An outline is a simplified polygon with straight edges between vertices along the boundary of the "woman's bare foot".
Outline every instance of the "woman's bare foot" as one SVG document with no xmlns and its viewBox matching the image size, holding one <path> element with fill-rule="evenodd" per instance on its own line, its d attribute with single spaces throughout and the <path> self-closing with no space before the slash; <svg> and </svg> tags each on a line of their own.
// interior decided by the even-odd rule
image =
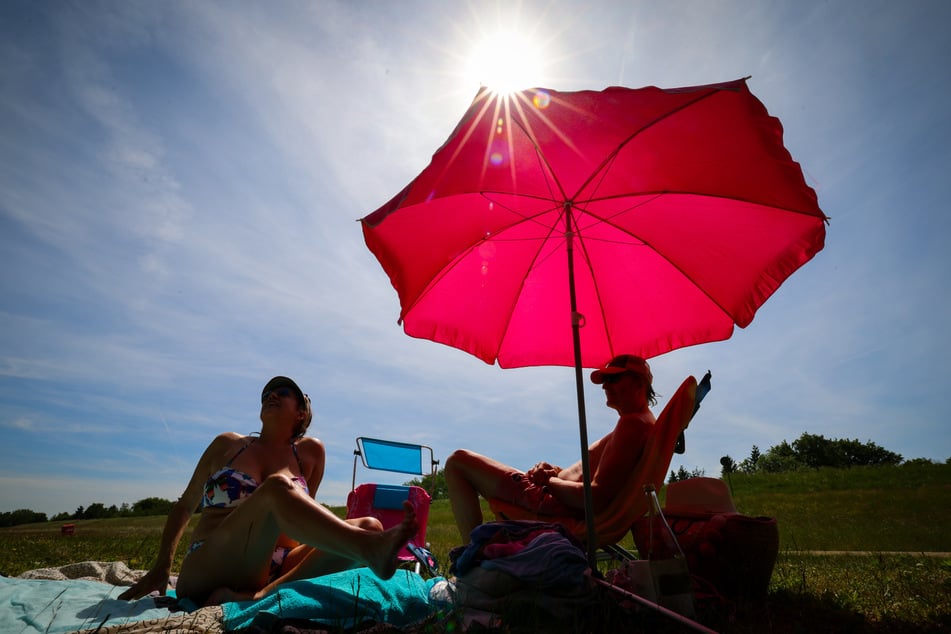
<svg viewBox="0 0 951 634">
<path fill-rule="evenodd" d="M 394 575 L 398 565 L 397 556 L 406 544 L 418 532 L 418 524 L 415 512 L 412 506 L 408 501 L 403 501 L 404 517 L 400 525 L 391 528 L 372 536 L 373 540 L 378 543 L 368 558 L 367 564 L 376 575 L 383 579 L 388 579 Z"/>
</svg>

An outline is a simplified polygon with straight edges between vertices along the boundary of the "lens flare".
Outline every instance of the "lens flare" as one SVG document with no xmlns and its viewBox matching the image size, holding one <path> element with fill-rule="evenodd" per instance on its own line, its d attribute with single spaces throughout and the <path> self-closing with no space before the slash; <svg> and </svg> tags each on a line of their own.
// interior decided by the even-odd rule
<svg viewBox="0 0 951 634">
<path fill-rule="evenodd" d="M 480 84 L 487 87 L 497 94 L 509 94 L 538 84 L 542 65 L 540 52 L 535 42 L 514 32 L 501 31 L 485 38 L 474 50 L 469 59 L 467 75 Z"/>
<path fill-rule="evenodd" d="M 549 106 L 551 99 L 550 95 L 547 91 L 543 90 L 538 90 L 533 97 L 532 100 L 534 106 L 539 109 L 545 109 Z"/>
<path fill-rule="evenodd" d="M 498 136 L 493 139 L 488 151 L 487 159 L 489 164 L 495 167 L 499 167 L 504 165 L 509 161 L 510 149 L 507 140 L 502 136 Z"/>
</svg>

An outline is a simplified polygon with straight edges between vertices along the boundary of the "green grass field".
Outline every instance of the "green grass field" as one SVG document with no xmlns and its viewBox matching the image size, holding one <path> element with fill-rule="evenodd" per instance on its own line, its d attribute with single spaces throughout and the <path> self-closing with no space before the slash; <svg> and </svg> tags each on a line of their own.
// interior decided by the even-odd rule
<svg viewBox="0 0 951 634">
<path fill-rule="evenodd" d="M 732 613 L 707 615 L 706 625 L 723 632 L 802 632 L 825 631 L 886 632 L 951 631 L 951 558 L 921 554 L 951 551 L 951 465 L 910 465 L 895 467 L 828 470 L 785 474 L 733 475 L 731 479 L 736 504 L 741 513 L 776 517 L 780 531 L 780 550 L 767 602 L 736 606 Z M 164 517 L 76 521 L 75 536 L 60 535 L 61 521 L 0 529 L 0 572 L 12 577 L 26 570 L 88 560 L 106 561 L 123 560 L 132 568 L 148 568 L 156 552 Z M 445 567 L 450 549 L 460 543 L 447 500 L 435 500 L 430 511 L 428 535 L 432 551 Z M 811 551 L 863 551 L 862 555 L 819 555 Z M 621 544 L 634 548 L 630 536 Z M 183 549 L 180 545 L 176 566 L 180 564 Z"/>
</svg>

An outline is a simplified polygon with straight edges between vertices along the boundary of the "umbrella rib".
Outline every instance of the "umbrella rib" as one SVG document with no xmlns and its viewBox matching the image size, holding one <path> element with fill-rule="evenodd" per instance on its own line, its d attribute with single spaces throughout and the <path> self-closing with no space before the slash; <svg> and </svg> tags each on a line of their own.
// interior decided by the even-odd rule
<svg viewBox="0 0 951 634">
<path fill-rule="evenodd" d="M 780 212 L 796 214 L 806 216 L 819 217 L 826 222 L 830 219 L 819 209 L 821 216 L 806 210 L 764 203 L 753 199 L 717 194 L 711 194 L 694 191 L 680 190 L 664 190 L 648 191 L 644 190 L 635 194 L 627 193 L 601 197 L 593 197 L 582 200 L 575 201 L 575 205 L 582 206 L 593 203 L 631 197 L 635 195 L 639 197 L 643 196 L 650 198 L 638 204 L 621 210 L 611 216 L 602 216 L 586 211 L 589 216 L 606 222 L 611 217 L 625 213 L 638 206 L 643 205 L 663 196 L 670 195 L 695 196 L 711 199 L 729 200 L 766 208 Z"/>
<path fill-rule="evenodd" d="M 559 200 L 570 201 L 576 204 L 582 204 L 578 197 L 586 188 L 597 180 L 592 190 L 592 196 L 587 198 L 586 202 L 609 199 L 613 197 L 623 197 L 623 195 L 603 197 L 598 197 L 594 195 L 607 176 L 610 166 L 617 158 L 621 150 L 646 130 L 672 117 L 721 92 L 720 88 L 713 86 L 693 99 L 647 122 L 620 142 L 592 173 L 587 179 L 580 184 L 574 197 L 569 198 L 565 192 L 558 177 L 538 143 L 531 129 L 531 125 L 523 109 L 523 100 L 528 105 L 528 97 L 522 93 L 517 93 L 518 99 L 515 103 L 515 108 L 521 116 L 517 119 L 510 116 L 507 118 L 521 129 L 534 148 L 539 159 L 545 168 L 544 173 L 551 193 L 551 181 L 557 186 L 560 198 L 552 197 L 553 202 Z M 551 124 L 550 118 L 536 110 L 538 115 L 566 146 L 577 149 L 569 137 L 556 126 Z M 654 192 L 640 192 L 645 195 L 682 194 L 705 195 L 694 192 L 682 192 L 666 190 Z M 757 204 L 753 201 L 735 197 L 708 195 L 709 196 Z M 775 207 L 784 211 L 809 215 L 816 215 L 800 210 Z M 506 113 L 508 114 L 508 101 L 506 101 Z"/>
<path fill-rule="evenodd" d="M 562 220 L 565 212 L 563 206 L 558 213 L 558 217 L 554 222 L 549 225 L 545 225 L 548 231 L 547 236 L 539 241 L 539 246 L 535 251 L 532 257 L 529 265 L 525 268 L 518 285 L 519 292 L 512 295 L 513 299 L 509 310 L 505 311 L 506 318 L 498 344 L 494 352 L 494 358 L 497 360 L 507 338 L 511 322 L 514 316 L 516 306 L 524 288 L 526 282 L 530 274 L 535 268 L 542 250 Z M 552 253 L 544 258 L 550 257 L 559 249 L 552 249 Z"/>
<path fill-rule="evenodd" d="M 536 220 L 538 217 L 549 213 L 555 209 L 562 207 L 562 203 L 556 199 L 542 196 L 526 194 L 512 194 L 508 192 L 486 190 L 479 193 L 491 203 L 499 206 L 509 211 L 523 220 L 537 223 L 542 226 L 549 226 Z M 533 200 L 551 204 L 551 206 L 540 210 L 530 215 L 526 215 L 511 205 L 507 204 L 500 198 L 495 198 L 492 196 L 507 197 L 515 197 L 521 200 Z"/>
<path fill-rule="evenodd" d="M 602 218 L 601 222 L 609 224 L 620 232 L 631 237 L 639 243 L 626 243 L 630 246 L 642 246 L 649 249 L 656 255 L 664 260 L 694 287 L 701 291 L 720 311 L 736 323 L 736 318 L 690 274 L 686 272 L 683 268 L 669 258 L 662 250 L 658 249 L 649 241 L 607 220 Z M 591 277 L 598 305 L 602 305 L 602 295 L 599 284 L 589 257 L 587 245 L 587 237 L 583 230 L 579 229 L 577 237 L 581 247 L 585 264 Z M 604 317 L 604 311 L 601 311 L 605 335 L 608 341 L 609 349 L 613 351 L 612 334 Z M 583 207 L 577 207 L 586 214 L 597 218 Z M 619 241 L 613 241 L 619 244 L 626 244 Z M 656 195 L 652 200 L 660 197 Z"/>
<path fill-rule="evenodd" d="M 526 222 L 530 222 L 544 228 L 547 232 L 544 237 L 520 238 L 507 239 L 498 236 L 514 224 L 492 234 L 492 239 L 496 242 L 520 242 L 539 241 L 543 245 L 550 242 L 552 233 L 563 223 L 564 212 L 562 203 L 541 196 L 519 195 L 519 198 L 539 200 L 548 203 L 553 203 L 551 207 L 546 208 L 530 216 L 522 213 L 511 206 L 499 200 L 495 200 L 485 194 L 496 193 L 506 195 L 501 192 L 483 192 L 486 198 L 492 202 L 506 209 Z M 538 218 L 550 213 L 556 209 L 560 210 L 553 223 L 540 222 Z M 538 261 L 537 252 L 532 261 L 532 265 L 526 269 L 531 271 Z M 551 253 L 542 258 L 547 259 L 556 253 L 558 249 L 552 249 Z"/>
<path fill-rule="evenodd" d="M 587 187 L 600 176 L 599 182 L 594 188 L 595 192 L 606 177 L 609 165 L 615 160 L 621 149 L 631 142 L 644 131 L 673 116 L 720 92 L 720 89 L 712 89 L 685 103 L 676 108 L 669 110 L 652 120 L 647 122 L 616 145 L 613 151 L 608 154 L 602 162 L 591 174 L 587 179 L 580 184 L 575 196 L 579 195 Z"/>
<path fill-rule="evenodd" d="M 561 206 L 556 204 L 542 210 L 530 216 L 521 213 L 512 207 L 501 202 L 493 200 L 487 196 L 494 204 L 498 204 L 512 213 L 519 218 L 506 226 L 492 233 L 491 240 L 498 242 L 507 241 L 511 242 L 522 241 L 527 242 L 535 240 L 539 241 L 540 245 L 525 271 L 532 271 L 538 259 L 538 255 L 558 225 L 558 221 L 550 224 L 538 221 L 537 217 L 559 209 L 559 219 L 563 213 Z M 446 276 L 470 253 L 490 237 L 486 235 L 455 254 L 451 262 L 439 270 L 427 283 L 423 290 L 418 293 L 410 305 L 401 311 L 400 323 L 428 294 Z M 547 233 L 544 237 L 506 239 L 500 236 L 510 229 L 523 222 L 531 222 L 546 229 Z M 536 197 L 539 201 L 554 202 L 542 197 Z M 519 284 L 520 288 L 524 286 L 526 275 Z"/>
<path fill-rule="evenodd" d="M 468 145 L 469 140 L 473 137 L 479 126 L 475 124 L 466 126 L 468 128 L 446 163 L 444 168 L 434 180 L 436 183 L 441 181 L 449 170 L 450 171 L 456 160 L 465 150 Z M 495 104 L 495 113 L 498 114 L 499 106 L 496 100 L 489 99 L 484 96 L 489 94 L 488 90 L 483 88 L 477 95 L 473 103 L 473 106 L 481 100 L 482 103 L 473 117 L 476 123 L 483 120 L 492 105 Z M 457 130 L 463 127 L 463 124 L 471 119 L 465 116 L 463 120 L 457 127 Z M 488 156 L 485 156 L 483 162 L 483 176 L 487 165 Z M 444 146 L 454 139 L 455 131 L 444 144 Z M 434 153 L 434 156 L 440 152 L 441 148 Z M 409 184 L 412 186 L 415 182 L 415 180 Z"/>
<path fill-rule="evenodd" d="M 523 109 L 522 101 L 526 101 L 524 105 L 528 105 L 527 96 L 522 93 L 517 93 L 518 100 L 515 101 L 515 109 L 519 112 L 520 118 L 510 117 L 510 121 L 516 125 L 525 135 L 532 145 L 541 164 L 544 168 L 543 173 L 551 195 L 553 182 L 556 187 L 559 200 L 567 200 L 566 194 L 557 174 L 552 167 L 537 141 L 536 137 L 531 129 L 529 118 Z M 534 110 L 538 115 L 567 147 L 575 147 L 571 139 L 551 123 L 551 119 L 539 111 Z M 552 199 L 556 198 L 553 194 Z"/>
</svg>

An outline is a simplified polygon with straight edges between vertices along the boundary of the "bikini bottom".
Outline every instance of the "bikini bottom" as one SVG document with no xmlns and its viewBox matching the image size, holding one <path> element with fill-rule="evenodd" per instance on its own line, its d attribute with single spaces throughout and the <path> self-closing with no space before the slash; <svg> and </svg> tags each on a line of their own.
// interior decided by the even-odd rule
<svg viewBox="0 0 951 634">
<path fill-rule="evenodd" d="M 273 581 L 281 575 L 284 562 L 288 554 L 294 548 L 290 547 L 276 546 L 272 554 L 269 569 L 269 582 Z M 205 542 L 205 540 L 195 540 L 189 546 L 186 553 L 186 557 L 201 547 Z"/>
</svg>

